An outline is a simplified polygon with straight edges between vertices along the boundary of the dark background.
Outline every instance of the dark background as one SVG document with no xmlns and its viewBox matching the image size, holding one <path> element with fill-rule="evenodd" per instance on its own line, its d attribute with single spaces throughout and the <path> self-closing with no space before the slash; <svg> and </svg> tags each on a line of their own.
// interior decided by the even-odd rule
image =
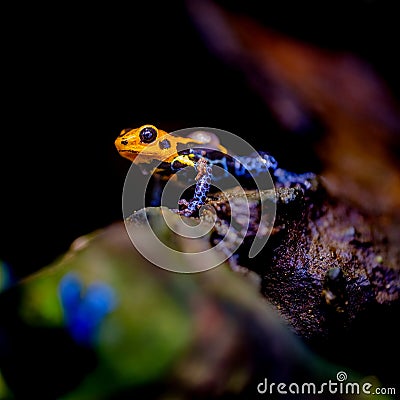
<svg viewBox="0 0 400 400">
<path fill-rule="evenodd" d="M 3 36 L 3 105 L 2 154 L 1 258 L 11 265 L 19 278 L 46 265 L 65 251 L 76 237 L 122 219 L 121 202 L 122 185 L 130 163 L 116 153 L 113 142 L 122 128 L 150 123 L 168 131 L 193 126 L 210 126 L 231 131 L 249 140 L 256 147 L 271 151 L 283 165 L 290 159 L 293 167 L 318 167 L 318 161 L 309 157 L 306 166 L 300 164 L 305 160 L 291 160 L 292 145 L 301 145 L 303 138 L 280 127 L 257 94 L 248 86 L 242 74 L 210 53 L 193 26 L 182 1 L 168 2 L 132 2 L 127 8 L 114 5 L 74 6 L 69 3 L 43 6 L 22 4 L 2 11 L 6 32 Z M 332 50 L 348 51 L 367 61 L 387 83 L 395 96 L 399 95 L 398 24 L 395 10 L 379 1 L 320 2 L 218 1 L 225 7 L 253 18 L 282 32 Z M 265 149 L 265 131 L 276 131 L 276 140 Z M 249 136 L 249 126 L 254 134 Z"/>
</svg>

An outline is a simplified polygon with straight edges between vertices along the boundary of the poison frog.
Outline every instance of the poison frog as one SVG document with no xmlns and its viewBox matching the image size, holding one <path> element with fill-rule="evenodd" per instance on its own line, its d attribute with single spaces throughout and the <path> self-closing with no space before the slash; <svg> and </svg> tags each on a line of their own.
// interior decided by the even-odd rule
<svg viewBox="0 0 400 400">
<path fill-rule="evenodd" d="M 115 141 L 115 145 L 120 155 L 132 161 L 147 165 L 156 165 L 152 171 L 153 173 L 160 174 L 167 178 L 186 167 L 193 167 L 197 173 L 195 189 L 193 198 L 189 201 L 183 199 L 178 202 L 182 209 L 177 212 L 185 216 L 191 216 L 204 204 L 212 182 L 220 177 L 213 173 L 213 166 L 217 166 L 227 173 L 232 175 L 241 181 L 249 179 L 254 175 L 270 172 L 275 183 L 285 186 L 301 185 L 306 188 L 311 187 L 311 180 L 315 178 L 315 174 L 311 173 L 298 174 L 281 169 L 273 156 L 266 152 L 259 152 L 253 155 L 232 157 L 225 147 L 221 145 L 217 136 L 213 132 L 199 131 L 194 132 L 185 137 L 178 136 L 164 131 L 153 125 L 147 124 L 138 128 L 130 129 L 123 129 Z"/>
</svg>

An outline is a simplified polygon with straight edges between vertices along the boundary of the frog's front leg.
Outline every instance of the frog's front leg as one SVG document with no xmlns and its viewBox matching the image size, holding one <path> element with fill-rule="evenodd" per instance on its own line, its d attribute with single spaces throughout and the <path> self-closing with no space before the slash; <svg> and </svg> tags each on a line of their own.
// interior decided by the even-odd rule
<svg viewBox="0 0 400 400">
<path fill-rule="evenodd" d="M 179 205 L 183 205 L 185 208 L 178 213 L 185 216 L 191 216 L 200 206 L 204 204 L 207 194 L 209 191 L 212 178 L 212 169 L 207 160 L 203 157 L 193 164 L 197 172 L 196 181 L 195 193 L 193 198 L 189 202 L 183 199 L 179 201 Z"/>
</svg>

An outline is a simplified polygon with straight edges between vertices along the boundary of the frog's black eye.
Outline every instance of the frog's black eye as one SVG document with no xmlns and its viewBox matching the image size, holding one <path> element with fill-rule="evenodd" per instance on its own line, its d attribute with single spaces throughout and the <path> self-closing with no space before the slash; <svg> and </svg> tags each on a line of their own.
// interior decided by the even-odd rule
<svg viewBox="0 0 400 400">
<path fill-rule="evenodd" d="M 151 143 L 156 140 L 157 136 L 157 130 L 151 127 L 145 127 L 140 131 L 139 136 L 142 143 L 146 143 L 147 144 Z"/>
</svg>

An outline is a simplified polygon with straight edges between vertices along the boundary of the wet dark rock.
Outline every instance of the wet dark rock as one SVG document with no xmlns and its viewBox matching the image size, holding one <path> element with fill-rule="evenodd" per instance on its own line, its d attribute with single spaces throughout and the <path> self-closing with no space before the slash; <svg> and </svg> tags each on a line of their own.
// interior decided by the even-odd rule
<svg viewBox="0 0 400 400">
<path fill-rule="evenodd" d="M 240 208 L 240 199 L 246 195 L 250 211 L 250 224 L 244 242 L 236 253 L 235 263 L 258 273 L 262 279 L 262 292 L 289 322 L 296 332 L 301 336 L 307 338 L 330 336 L 333 317 L 336 323 L 337 313 L 341 314 L 341 328 L 348 329 L 354 319 L 373 304 L 393 303 L 399 300 L 400 288 L 400 272 L 384 264 L 384 240 L 379 243 L 374 241 L 374 229 L 367 217 L 357 210 L 330 197 L 321 185 L 314 185 L 309 191 L 302 188 L 276 188 L 276 198 L 273 191 L 258 192 L 250 191 L 241 194 L 233 189 L 222 194 L 217 193 L 208 204 L 215 208 L 218 217 L 213 236 L 214 243 L 218 242 L 226 233 L 230 219 L 234 222 L 242 217 L 240 212 L 232 215 L 228 201 L 236 203 L 236 210 Z M 268 224 L 268 218 L 260 219 L 260 203 L 276 201 L 276 217 L 270 238 L 262 252 L 254 260 L 247 257 L 249 247 L 260 225 Z M 265 230 L 272 227 L 264 226 Z M 235 231 L 240 236 L 237 227 Z M 235 242 L 235 236 L 230 241 Z"/>
</svg>

